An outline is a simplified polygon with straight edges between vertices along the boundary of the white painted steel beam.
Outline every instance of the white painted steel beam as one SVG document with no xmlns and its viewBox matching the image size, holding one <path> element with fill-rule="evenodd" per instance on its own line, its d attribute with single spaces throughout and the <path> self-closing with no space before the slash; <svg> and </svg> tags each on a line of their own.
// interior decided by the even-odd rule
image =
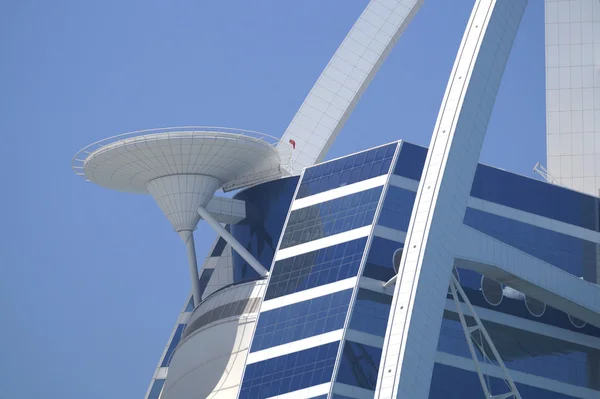
<svg viewBox="0 0 600 399">
<path fill-rule="evenodd" d="M 475 271 L 498 281 L 529 296 L 586 322 L 600 327 L 600 286 L 583 280 L 569 273 L 476 230 L 470 227 L 463 225 L 459 234 L 460 240 L 457 244 L 455 266 Z"/>
<path fill-rule="evenodd" d="M 303 168 L 321 162 L 364 92 L 421 5 L 424 0 L 371 0 L 330 61 L 307 96 L 283 135 L 278 147 L 292 144 L 292 167 L 291 174 L 299 174 Z"/>
<path fill-rule="evenodd" d="M 244 260 L 258 273 L 262 276 L 267 276 L 268 272 L 264 266 L 242 245 L 214 218 L 212 216 L 206 209 L 200 206 L 197 211 L 201 218 L 205 220 Z"/>
<path fill-rule="evenodd" d="M 475 4 L 461 43 L 436 122 L 412 213 L 397 280 L 382 354 L 375 398 L 427 398 L 429 391 L 444 307 L 454 261 L 456 242 L 460 231 L 483 141 L 503 73 L 527 0 L 478 0 Z"/>
</svg>

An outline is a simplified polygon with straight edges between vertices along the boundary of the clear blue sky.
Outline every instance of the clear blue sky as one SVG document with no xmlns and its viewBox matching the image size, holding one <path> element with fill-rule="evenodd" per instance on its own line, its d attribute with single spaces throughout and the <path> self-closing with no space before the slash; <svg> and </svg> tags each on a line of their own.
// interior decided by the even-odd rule
<svg viewBox="0 0 600 399">
<path fill-rule="evenodd" d="M 151 198 L 109 191 L 85 182 L 70 171 L 71 155 L 90 142 L 119 133 L 140 129 L 181 125 L 219 125 L 256 130 L 280 136 L 310 88 L 368 1 L 364 0 L 243 1 L 161 0 L 21 0 L 0 2 L 0 171 L 2 215 L 0 249 L 0 396 L 8 398 L 113 399 L 142 398 L 189 288 L 185 252 L 180 241 Z M 427 0 L 367 91 L 328 155 L 334 157 L 401 138 L 427 146 L 446 83 L 473 0 Z M 545 158 L 543 1 L 530 1 L 504 77 L 483 150 L 482 162 L 530 176 L 534 163 Z M 203 258 L 215 235 L 203 226 L 196 233 L 199 258 Z"/>
</svg>

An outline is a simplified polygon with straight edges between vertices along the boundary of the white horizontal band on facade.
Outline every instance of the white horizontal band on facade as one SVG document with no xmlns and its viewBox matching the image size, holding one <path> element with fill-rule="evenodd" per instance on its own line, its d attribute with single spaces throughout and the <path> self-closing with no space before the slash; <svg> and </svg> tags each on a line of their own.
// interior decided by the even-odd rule
<svg viewBox="0 0 600 399">
<path fill-rule="evenodd" d="M 599 392 L 591 389 L 569 384 L 555 380 L 517 371 L 509 367 L 511 376 L 514 381 L 518 383 L 583 399 L 598 399 Z M 475 367 L 472 359 L 454 355 L 438 351 L 434 362 L 452 367 L 461 369 L 475 373 Z M 505 378 L 501 367 L 485 363 L 480 363 L 481 371 L 486 375 L 502 379 Z M 495 392 L 495 394 L 501 394 L 507 392 Z"/>
<path fill-rule="evenodd" d="M 386 182 L 388 176 L 387 174 L 376 177 L 333 189 L 296 200 L 292 203 L 290 211 L 292 211 L 328 201 L 371 189 L 376 187 L 383 186 Z"/>
<path fill-rule="evenodd" d="M 390 285 L 389 287 L 385 288 L 383 287 L 384 281 L 362 276 L 359 281 L 359 288 L 365 289 L 385 294 L 393 297 L 394 291 L 394 285 Z"/>
<path fill-rule="evenodd" d="M 489 201 L 473 197 L 469 197 L 468 202 L 468 207 L 498 216 L 517 221 L 531 225 L 592 242 L 600 243 L 600 232 L 595 231 L 571 224 L 546 217 L 534 214 Z M 418 185 L 417 181 L 395 175 L 391 175 L 389 184 L 392 186 L 415 192 L 417 191 Z"/>
<path fill-rule="evenodd" d="M 339 383 L 335 382 L 333 388 L 333 392 L 334 394 L 343 396 L 355 399 L 374 399 L 374 391 L 369 390 L 355 386 Z"/>
<path fill-rule="evenodd" d="M 264 301 L 259 312 L 264 312 L 285 306 L 286 306 L 323 296 L 355 287 L 358 277 L 353 277 L 316 287 L 304 290 L 280 297 Z"/>
<path fill-rule="evenodd" d="M 270 397 L 267 399 L 303 399 L 316 397 L 322 395 L 328 394 L 331 388 L 331 382 L 321 384 L 314 386 L 275 396 Z"/>
<path fill-rule="evenodd" d="M 355 342 L 360 344 L 367 345 L 372 347 L 381 348 L 383 347 L 384 337 L 379 336 L 348 328 L 346 332 L 345 340 Z"/>
<path fill-rule="evenodd" d="M 368 225 L 362 227 L 337 234 L 322 238 L 312 241 L 283 249 L 279 249 L 276 254 L 274 260 L 277 261 L 285 259 L 335 245 L 356 239 L 366 237 L 370 234 L 372 225 Z"/>
<path fill-rule="evenodd" d="M 377 237 L 383 238 L 389 240 L 401 243 L 404 243 L 406 238 L 406 232 L 401 231 L 380 225 L 376 225 L 374 229 L 374 233 L 373 234 Z"/>
<path fill-rule="evenodd" d="M 337 330 L 314 336 L 273 347 L 255 352 L 249 353 L 246 363 L 247 365 L 273 358 L 308 349 L 341 340 L 343 335 L 343 329 Z"/>
<path fill-rule="evenodd" d="M 540 322 L 534 321 L 505 313 L 477 306 L 473 306 L 479 317 L 483 320 L 532 333 L 541 335 L 567 342 L 600 350 L 600 338 L 581 333 Z M 447 298 L 445 306 L 445 310 L 456 313 L 456 307 L 453 300 Z M 463 313 L 470 317 L 470 311 L 465 307 L 463 307 Z M 525 302 L 522 306 L 525 307 Z"/>
</svg>

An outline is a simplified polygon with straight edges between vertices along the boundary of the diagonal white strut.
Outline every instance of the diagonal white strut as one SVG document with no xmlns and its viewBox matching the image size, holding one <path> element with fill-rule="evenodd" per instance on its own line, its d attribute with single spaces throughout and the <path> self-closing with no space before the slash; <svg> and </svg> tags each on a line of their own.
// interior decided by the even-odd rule
<svg viewBox="0 0 600 399">
<path fill-rule="evenodd" d="M 497 398 L 497 399 L 513 397 L 517 399 L 521 399 L 520 394 L 511 376 L 488 333 L 464 291 L 454 275 L 451 274 L 450 289 L 465 336 L 482 388 L 487 398 Z M 505 378 L 504 378 L 510 388 L 510 392 L 498 395 L 492 395 L 487 385 L 484 374 L 482 372 L 474 346 L 472 335 L 474 331 L 480 331 L 492 352 L 495 359 L 501 368 Z M 467 306 L 476 324 L 475 326 L 470 327 L 467 325 L 458 293 Z M 486 356 L 484 347 L 480 347 L 481 353 Z"/>
<path fill-rule="evenodd" d="M 423 0 L 371 0 L 330 61 L 307 96 L 283 135 L 278 148 L 292 144 L 291 174 L 299 174 L 303 169 L 321 161 L 324 157 L 364 92 L 423 2 Z"/>
</svg>

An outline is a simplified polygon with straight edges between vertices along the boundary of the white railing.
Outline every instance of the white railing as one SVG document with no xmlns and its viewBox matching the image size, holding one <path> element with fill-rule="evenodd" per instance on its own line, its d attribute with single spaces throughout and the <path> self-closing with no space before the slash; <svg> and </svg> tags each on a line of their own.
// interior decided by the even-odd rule
<svg viewBox="0 0 600 399">
<path fill-rule="evenodd" d="M 84 164 L 91 154 L 111 144 L 128 139 L 142 138 L 145 140 L 151 140 L 156 139 L 156 135 L 167 135 L 170 137 L 177 138 L 195 133 L 200 133 L 204 134 L 217 133 L 221 136 L 226 135 L 236 138 L 252 139 L 265 142 L 274 147 L 277 151 L 280 158 L 282 170 L 286 171 L 291 170 L 292 148 L 291 144 L 287 143 L 280 144 L 281 140 L 273 136 L 259 132 L 247 130 L 223 127 L 207 126 L 183 126 L 179 127 L 158 128 L 142 130 L 120 134 L 97 141 L 85 147 L 75 154 L 72 160 L 72 169 L 77 175 L 85 178 Z"/>
</svg>

